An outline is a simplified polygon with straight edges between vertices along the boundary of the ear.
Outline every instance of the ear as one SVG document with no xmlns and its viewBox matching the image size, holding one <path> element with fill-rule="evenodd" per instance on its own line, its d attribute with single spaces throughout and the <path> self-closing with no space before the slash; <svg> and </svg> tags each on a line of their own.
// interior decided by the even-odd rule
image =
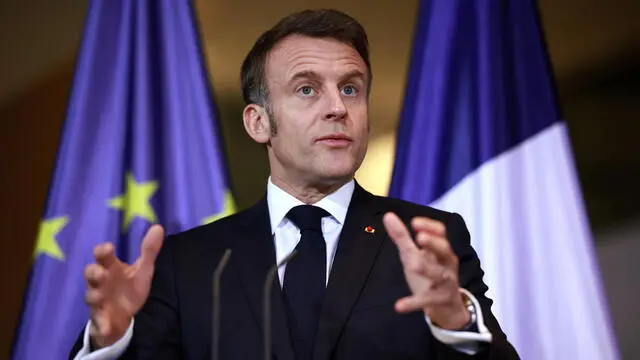
<svg viewBox="0 0 640 360">
<path fill-rule="evenodd" d="M 264 144 L 269 141 L 271 132 L 268 116 L 264 108 L 255 104 L 248 104 L 243 111 L 243 121 L 245 129 L 249 136 L 255 141 L 259 143 Z"/>
</svg>

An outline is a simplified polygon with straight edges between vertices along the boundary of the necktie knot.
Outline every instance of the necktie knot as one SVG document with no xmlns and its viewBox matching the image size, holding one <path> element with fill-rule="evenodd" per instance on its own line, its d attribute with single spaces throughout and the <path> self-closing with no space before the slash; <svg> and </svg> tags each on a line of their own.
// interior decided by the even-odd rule
<svg viewBox="0 0 640 360">
<path fill-rule="evenodd" d="M 288 213 L 286 217 L 296 225 L 300 230 L 302 232 L 306 230 L 312 230 L 321 233 L 321 218 L 331 215 L 327 211 L 319 207 L 311 205 L 300 205 L 292 208 Z"/>
</svg>

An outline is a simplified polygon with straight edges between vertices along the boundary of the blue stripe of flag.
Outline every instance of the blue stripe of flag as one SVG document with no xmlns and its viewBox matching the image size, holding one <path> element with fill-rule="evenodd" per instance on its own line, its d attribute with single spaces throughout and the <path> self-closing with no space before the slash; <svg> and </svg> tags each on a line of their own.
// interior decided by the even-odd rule
<svg viewBox="0 0 640 360">
<path fill-rule="evenodd" d="M 420 203 L 428 204 L 440 197 L 478 167 L 560 120 L 551 73 L 534 4 L 526 0 L 501 1 L 432 0 L 421 2 L 416 27 L 406 94 L 397 136 L 395 163 L 389 195 Z"/>
</svg>

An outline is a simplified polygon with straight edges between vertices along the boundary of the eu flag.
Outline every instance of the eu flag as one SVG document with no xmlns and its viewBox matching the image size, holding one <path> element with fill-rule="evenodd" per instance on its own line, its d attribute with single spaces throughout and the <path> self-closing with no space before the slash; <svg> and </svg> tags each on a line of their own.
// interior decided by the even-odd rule
<svg viewBox="0 0 640 360">
<path fill-rule="evenodd" d="M 618 355 L 593 249 L 592 240 L 571 152 L 567 129 L 558 109 L 552 75 L 534 2 L 529 0 L 429 0 L 421 3 L 414 40 L 407 92 L 397 137 L 397 149 L 390 191 L 391 196 L 459 213 L 466 219 L 473 244 L 481 260 L 490 297 L 494 298 L 493 310 L 508 337 L 523 359 L 617 359 Z"/>
<path fill-rule="evenodd" d="M 21 320 L 14 342 L 13 358 L 23 360 L 64 359 L 89 318 L 88 309 L 84 302 L 83 268 L 93 260 L 92 248 L 100 242 L 113 242 L 121 259 L 130 263 L 138 257 L 142 237 L 152 223 L 161 223 L 169 234 L 200 225 L 232 212 L 234 207 L 226 173 L 219 129 L 192 5 L 188 1 L 158 0 L 95 0 L 90 2 L 55 168 L 34 254 L 33 265 Z"/>
</svg>

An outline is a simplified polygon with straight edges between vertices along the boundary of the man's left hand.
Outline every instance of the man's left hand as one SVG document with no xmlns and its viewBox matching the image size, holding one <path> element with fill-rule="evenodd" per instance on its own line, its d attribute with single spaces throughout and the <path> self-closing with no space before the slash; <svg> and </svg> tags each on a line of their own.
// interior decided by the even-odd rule
<svg viewBox="0 0 640 360">
<path fill-rule="evenodd" d="M 416 234 L 416 243 L 412 238 L 410 233 L 402 221 L 394 213 L 386 213 L 383 220 L 387 232 L 398 248 L 406 279 L 412 294 L 397 301 L 395 307 L 398 312 L 405 313 L 421 309 L 437 327 L 452 330 L 461 328 L 470 321 L 470 313 L 466 308 L 459 290 L 458 269 L 458 259 L 452 250 L 446 235 L 445 225 L 440 222 L 424 217 L 417 217 L 412 220 L 411 224 Z"/>
</svg>

